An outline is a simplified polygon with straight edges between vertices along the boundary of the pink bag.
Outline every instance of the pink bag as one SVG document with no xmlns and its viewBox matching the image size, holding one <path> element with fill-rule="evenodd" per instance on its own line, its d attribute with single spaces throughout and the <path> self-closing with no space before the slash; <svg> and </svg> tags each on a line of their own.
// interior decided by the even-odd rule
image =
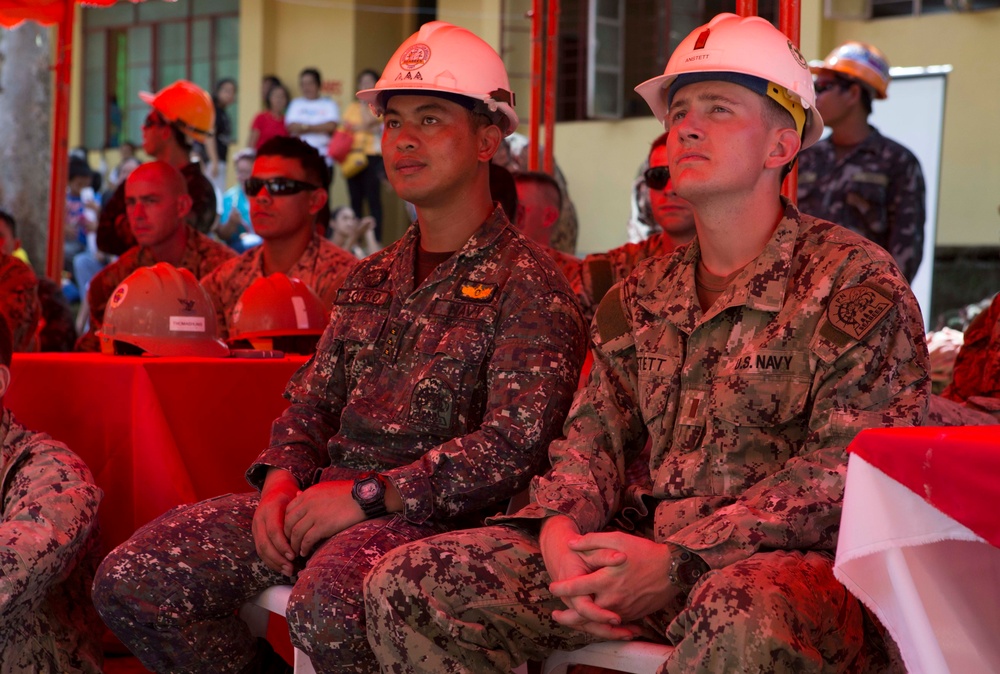
<svg viewBox="0 0 1000 674">
<path fill-rule="evenodd" d="M 338 129 L 332 134 L 327 151 L 330 158 L 339 163 L 343 161 L 349 153 L 353 144 L 353 134 L 342 129 Z"/>
</svg>

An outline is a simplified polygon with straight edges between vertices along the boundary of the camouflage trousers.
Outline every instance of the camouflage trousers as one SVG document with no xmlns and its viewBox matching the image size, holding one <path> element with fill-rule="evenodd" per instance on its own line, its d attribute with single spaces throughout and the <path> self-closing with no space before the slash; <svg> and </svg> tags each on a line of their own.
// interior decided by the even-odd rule
<svg viewBox="0 0 1000 674">
<path fill-rule="evenodd" d="M 308 654 L 319 672 L 377 672 L 377 664 L 367 645 L 362 590 L 363 580 L 371 568 L 389 549 L 443 531 L 439 525 L 413 525 L 397 515 L 365 521 L 328 539 L 305 561 L 294 579 L 268 569 L 256 552 L 250 525 L 260 497 L 255 493 L 225 496 L 172 510 L 142 528 L 105 558 L 95 577 L 93 600 L 103 620 L 148 668 L 157 672 L 239 672 L 254 657 L 256 641 L 236 612 L 247 600 L 272 585 L 294 584 L 286 614 L 293 644 Z"/>
<path fill-rule="evenodd" d="M 513 527 L 498 526 L 441 535 L 392 551 L 373 569 L 364 586 L 371 644 L 384 672 L 470 673 L 505 672 L 525 661 L 542 661 L 554 650 L 573 650 L 596 639 L 557 624 L 550 612 L 565 606 L 547 590 L 550 579 L 534 536 Z M 890 671 L 881 636 L 868 621 L 861 606 L 833 576 L 831 559 L 824 554 L 777 551 L 759 554 L 704 576 L 683 605 L 646 617 L 646 630 L 676 648 L 659 669 L 660 674 L 742 672 L 853 672 Z"/>
</svg>

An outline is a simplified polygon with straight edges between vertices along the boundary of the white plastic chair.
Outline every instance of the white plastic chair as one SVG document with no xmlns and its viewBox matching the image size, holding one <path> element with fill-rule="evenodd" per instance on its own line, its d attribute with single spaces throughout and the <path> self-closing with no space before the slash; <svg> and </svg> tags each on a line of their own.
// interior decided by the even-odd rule
<svg viewBox="0 0 1000 674">
<path fill-rule="evenodd" d="M 259 637 L 266 637 L 268 622 L 271 613 L 285 617 L 287 605 L 292 589 L 291 585 L 276 585 L 265 590 L 241 607 L 239 615 L 248 625 L 253 635 Z M 294 652 L 293 668 L 294 674 L 315 674 L 315 670 L 308 656 L 303 652 L 296 648 Z"/>
<path fill-rule="evenodd" d="M 566 674 L 570 664 L 589 665 L 634 674 L 654 674 L 667 658 L 673 650 L 671 646 L 638 641 L 625 642 L 613 641 L 596 643 L 573 651 L 558 651 L 550 655 L 543 665 L 542 674 Z"/>
</svg>

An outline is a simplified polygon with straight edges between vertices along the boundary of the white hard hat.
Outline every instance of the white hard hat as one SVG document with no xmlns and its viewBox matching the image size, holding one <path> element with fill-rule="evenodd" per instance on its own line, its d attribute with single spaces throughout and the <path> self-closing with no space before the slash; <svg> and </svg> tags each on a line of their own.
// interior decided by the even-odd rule
<svg viewBox="0 0 1000 674">
<path fill-rule="evenodd" d="M 802 150 L 818 141 L 823 131 L 823 121 L 815 106 L 815 92 L 812 75 L 805 59 L 788 38 L 767 21 L 759 17 L 740 17 L 734 14 L 723 13 L 714 17 L 709 23 L 694 30 L 675 49 L 669 60 L 663 75 L 647 80 L 634 88 L 645 99 L 659 121 L 664 122 L 676 83 L 682 86 L 693 82 L 717 79 L 736 82 L 773 99 L 790 112 L 799 127 L 802 138 Z"/>
<path fill-rule="evenodd" d="M 506 135 L 512 133 L 520 122 L 514 110 L 515 101 L 504 64 L 497 52 L 479 37 L 466 29 L 441 21 L 433 21 L 423 25 L 420 30 L 404 41 L 389 60 L 374 88 L 357 92 L 358 99 L 371 105 L 376 114 L 383 114 L 387 94 L 407 92 L 411 93 L 446 94 L 445 98 L 458 96 L 470 99 L 477 104 L 474 110 L 488 115 L 499 123 L 504 117 L 507 122 L 498 124 Z"/>
</svg>

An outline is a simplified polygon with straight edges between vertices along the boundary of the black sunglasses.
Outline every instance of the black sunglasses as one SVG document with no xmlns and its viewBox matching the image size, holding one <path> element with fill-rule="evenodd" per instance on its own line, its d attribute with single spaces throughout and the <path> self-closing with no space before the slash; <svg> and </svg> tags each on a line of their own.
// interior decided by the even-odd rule
<svg viewBox="0 0 1000 674">
<path fill-rule="evenodd" d="M 245 181 L 245 191 L 248 197 L 254 197 L 258 195 L 262 189 L 266 187 L 268 194 L 273 197 L 280 196 L 293 195 L 305 191 L 319 189 L 319 186 L 313 184 L 284 177 L 279 177 L 263 179 L 252 177 Z"/>
<path fill-rule="evenodd" d="M 849 83 L 839 80 L 830 80 L 832 81 L 818 82 L 814 83 L 815 93 L 818 95 L 826 91 L 834 88 L 843 89 L 851 85 Z"/>
<path fill-rule="evenodd" d="M 650 189 L 657 190 L 661 190 L 665 188 L 670 178 L 669 168 L 665 166 L 658 166 L 647 169 L 644 173 L 644 179 L 646 184 Z"/>
<path fill-rule="evenodd" d="M 152 128 L 155 127 L 166 126 L 167 124 L 166 120 L 156 115 L 149 115 L 144 121 L 142 127 L 144 129 Z"/>
</svg>

